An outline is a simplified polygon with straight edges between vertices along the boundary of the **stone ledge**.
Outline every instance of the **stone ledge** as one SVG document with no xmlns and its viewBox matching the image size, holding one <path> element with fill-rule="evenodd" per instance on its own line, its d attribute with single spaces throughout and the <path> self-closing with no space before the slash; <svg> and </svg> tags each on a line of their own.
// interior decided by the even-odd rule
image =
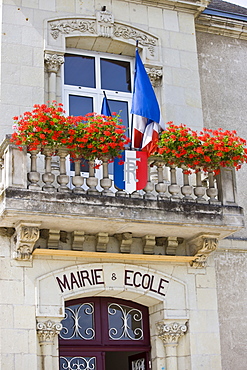
<svg viewBox="0 0 247 370">
<path fill-rule="evenodd" d="M 132 233 L 139 237 L 146 235 L 153 235 L 157 237 L 174 236 L 188 239 L 198 234 L 198 226 L 201 233 L 218 233 L 220 239 L 230 235 L 243 227 L 244 225 L 242 208 L 237 206 L 223 206 L 210 204 L 193 203 L 182 201 L 161 200 L 163 201 L 126 198 L 116 198 L 104 196 L 80 195 L 68 193 L 49 193 L 23 189 L 7 188 L 3 193 L 0 207 L 1 227 L 12 227 L 20 220 L 36 222 L 41 222 L 40 229 L 58 229 L 67 231 L 82 230 L 87 233 L 107 232 L 111 235 L 126 232 Z"/>
</svg>

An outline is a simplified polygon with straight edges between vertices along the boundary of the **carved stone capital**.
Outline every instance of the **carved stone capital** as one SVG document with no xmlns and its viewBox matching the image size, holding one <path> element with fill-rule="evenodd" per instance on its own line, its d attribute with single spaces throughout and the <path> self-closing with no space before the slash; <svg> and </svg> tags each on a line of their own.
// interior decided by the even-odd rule
<svg viewBox="0 0 247 370">
<path fill-rule="evenodd" d="M 116 234 L 114 235 L 116 239 L 120 242 L 120 252 L 123 253 L 130 253 L 131 249 L 132 241 L 132 233 L 126 232 L 127 233 Z"/>
<path fill-rule="evenodd" d="M 40 223 L 37 224 L 25 222 L 21 222 L 17 224 L 16 229 L 16 233 L 14 237 L 14 258 L 18 260 L 20 260 L 31 261 L 32 257 L 32 253 L 34 248 L 35 242 L 38 240 L 39 236 L 39 231 Z"/>
<path fill-rule="evenodd" d="M 152 86 L 155 87 L 160 86 L 161 80 L 163 73 L 161 68 L 151 67 L 145 67 L 145 69 L 150 79 Z"/>
<path fill-rule="evenodd" d="M 61 66 L 64 62 L 64 57 L 60 55 L 54 54 L 45 54 L 45 58 L 44 59 L 47 70 L 50 73 L 58 73 L 59 70 Z"/>
<path fill-rule="evenodd" d="M 216 249 L 218 245 L 218 240 L 217 236 L 203 234 L 189 241 L 188 242 L 189 247 L 190 249 L 190 253 L 195 256 L 194 257 L 193 261 L 190 262 L 190 265 L 195 268 L 201 268 L 205 267 L 207 259 L 210 253 L 211 253 L 216 250 Z"/>
<path fill-rule="evenodd" d="M 168 324 L 164 322 L 158 322 L 156 325 L 158 331 L 158 335 L 159 337 L 163 342 L 164 346 L 165 346 L 170 344 L 177 345 L 180 338 L 182 336 L 186 333 L 187 329 L 187 328 L 186 324 L 182 324 L 175 322 Z"/>
<path fill-rule="evenodd" d="M 60 332 L 62 328 L 62 324 L 60 322 L 56 322 L 49 320 L 48 320 L 44 322 L 37 322 L 37 332 L 39 339 L 40 344 L 52 343 L 54 339 Z"/>
</svg>

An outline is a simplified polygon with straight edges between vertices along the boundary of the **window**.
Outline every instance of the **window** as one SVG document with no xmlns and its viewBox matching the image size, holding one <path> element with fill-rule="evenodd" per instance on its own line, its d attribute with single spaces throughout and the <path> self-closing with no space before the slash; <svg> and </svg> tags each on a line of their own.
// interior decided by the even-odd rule
<svg viewBox="0 0 247 370">
<path fill-rule="evenodd" d="M 77 367 L 78 369 L 115 370 L 116 366 L 120 370 L 131 369 L 138 364 L 142 367 L 135 367 L 137 369 L 147 369 L 150 346 L 148 311 L 147 307 L 127 301 L 110 298 L 87 298 L 74 300 L 66 303 L 65 316 L 64 320 L 62 321 L 63 327 L 60 333 L 59 343 L 60 353 L 60 369 L 72 369 Z"/>
<path fill-rule="evenodd" d="M 128 57 L 124 57 L 110 54 L 94 53 L 83 52 L 79 55 L 77 50 L 77 54 L 65 54 L 64 73 L 64 103 L 65 109 L 71 116 L 84 115 L 90 112 L 95 112 L 100 113 L 103 99 L 103 91 L 107 92 L 106 93 L 111 111 L 119 113 L 127 129 L 126 133 L 129 137 L 129 131 L 130 121 L 129 116 L 131 100 L 132 78 L 132 59 Z"/>
</svg>

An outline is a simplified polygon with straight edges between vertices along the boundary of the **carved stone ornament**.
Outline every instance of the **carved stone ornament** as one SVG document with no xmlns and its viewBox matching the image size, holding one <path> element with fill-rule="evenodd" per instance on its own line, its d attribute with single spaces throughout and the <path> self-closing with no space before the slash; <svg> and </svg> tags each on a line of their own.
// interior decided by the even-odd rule
<svg viewBox="0 0 247 370">
<path fill-rule="evenodd" d="M 51 36 L 54 40 L 58 40 L 60 35 L 75 35 L 77 36 L 81 34 L 85 36 L 99 36 L 104 37 L 117 38 L 127 40 L 131 40 L 135 42 L 138 40 L 139 44 L 144 47 L 147 47 L 152 57 L 156 56 L 155 55 L 155 48 L 157 45 L 158 38 L 157 38 L 146 32 L 133 27 L 128 25 L 123 24 L 118 22 L 114 22 L 114 17 L 112 13 L 106 10 L 107 11 L 101 11 L 96 13 L 96 17 L 80 18 L 71 18 L 56 20 L 48 21 L 48 29 Z"/>
<path fill-rule="evenodd" d="M 162 340 L 164 345 L 173 344 L 178 344 L 178 341 L 182 335 L 183 336 L 187 332 L 187 328 L 186 324 L 180 324 L 176 322 L 170 323 L 172 324 L 167 324 L 163 322 L 159 322 L 156 324 L 158 331 L 158 335 L 161 340 Z"/>
<path fill-rule="evenodd" d="M 105 11 L 101 11 L 96 13 L 97 25 L 97 30 L 98 36 L 107 37 L 112 37 L 113 33 L 113 30 L 114 18 L 112 13 L 106 10 Z"/>
<path fill-rule="evenodd" d="M 63 34 L 69 34 L 75 32 L 94 34 L 96 34 L 96 28 L 95 30 L 96 21 L 94 20 L 90 20 L 82 18 L 83 19 L 67 19 L 56 21 L 50 23 L 50 32 L 53 38 L 57 39 L 60 33 Z"/>
<path fill-rule="evenodd" d="M 160 86 L 161 80 L 163 73 L 161 67 L 160 69 L 153 67 L 145 67 L 145 69 L 150 79 L 152 86 L 155 87 Z"/>
<path fill-rule="evenodd" d="M 205 267 L 207 259 L 210 253 L 211 253 L 216 250 L 216 249 L 218 245 L 218 240 L 217 238 L 203 237 L 202 235 L 200 246 L 195 255 L 193 261 L 190 262 L 190 265 L 195 268 L 201 268 Z M 197 237 L 194 241 L 195 245 L 199 243 L 198 242 Z M 193 241 L 190 241 L 192 245 Z"/>
<path fill-rule="evenodd" d="M 56 322 L 49 320 L 48 320 L 44 322 L 38 322 L 37 325 L 37 333 L 39 338 L 40 344 L 48 343 L 49 342 L 53 342 L 54 338 L 59 334 L 62 328 L 62 324 L 60 322 Z"/>
<path fill-rule="evenodd" d="M 45 65 L 49 73 L 58 73 L 59 70 L 61 66 L 64 62 L 64 57 L 60 55 L 54 54 L 45 54 Z"/>
<path fill-rule="evenodd" d="M 101 252 L 106 252 L 108 243 L 109 242 L 109 238 L 108 233 L 100 232 L 96 234 L 96 251 Z"/>
<path fill-rule="evenodd" d="M 40 224 L 37 225 L 25 223 L 19 223 L 16 228 L 16 233 L 14 237 L 14 258 L 18 260 L 20 260 L 31 261 L 32 257 L 32 254 L 35 243 L 38 240 L 39 236 L 39 228 Z"/>
<path fill-rule="evenodd" d="M 157 44 L 157 39 L 141 31 L 129 26 L 118 24 L 114 24 L 114 36 L 120 38 L 127 39 L 131 39 L 135 41 L 138 41 L 140 45 L 147 47 L 150 52 L 151 55 L 154 56 L 154 48 Z"/>
<path fill-rule="evenodd" d="M 132 233 L 126 232 L 125 233 L 117 234 L 114 235 L 114 236 L 120 243 L 120 252 L 123 253 L 130 253 L 131 249 L 132 241 L 133 241 L 132 237 Z"/>
</svg>

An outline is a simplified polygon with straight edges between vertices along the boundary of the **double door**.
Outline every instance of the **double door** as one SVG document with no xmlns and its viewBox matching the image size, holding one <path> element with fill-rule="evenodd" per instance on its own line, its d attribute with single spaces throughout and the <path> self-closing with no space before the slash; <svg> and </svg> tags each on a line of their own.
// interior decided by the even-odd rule
<svg viewBox="0 0 247 370">
<path fill-rule="evenodd" d="M 150 344 L 148 316 L 148 312 L 147 307 L 128 301 L 104 297 L 105 298 L 91 298 L 75 300 L 66 303 L 65 318 L 62 323 L 63 327 L 60 333 L 59 345 L 60 353 L 60 370 L 129 370 L 148 370 L 150 362 L 149 360 Z"/>
</svg>

